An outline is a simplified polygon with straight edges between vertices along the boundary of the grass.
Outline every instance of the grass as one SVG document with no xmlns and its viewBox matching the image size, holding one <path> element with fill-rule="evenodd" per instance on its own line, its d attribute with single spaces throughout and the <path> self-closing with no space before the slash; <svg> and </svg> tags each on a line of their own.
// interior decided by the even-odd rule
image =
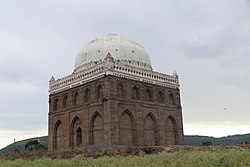
<svg viewBox="0 0 250 167">
<path fill-rule="evenodd" d="M 139 156 L 103 156 L 96 158 L 87 158 L 81 155 L 79 155 L 71 159 L 61 159 L 41 158 L 25 159 L 7 160 L 3 158 L 0 159 L 0 167 L 33 167 L 51 167 L 49 166 L 58 167 L 121 167 L 183 167 L 250 167 L 250 149 L 246 149 L 238 148 L 240 149 L 233 148 L 229 148 L 225 149 L 221 148 L 212 148 L 214 149 L 190 150 L 180 150 L 172 152 L 162 152 L 158 154 L 154 154 L 148 155 L 149 154 L 140 153 Z"/>
</svg>

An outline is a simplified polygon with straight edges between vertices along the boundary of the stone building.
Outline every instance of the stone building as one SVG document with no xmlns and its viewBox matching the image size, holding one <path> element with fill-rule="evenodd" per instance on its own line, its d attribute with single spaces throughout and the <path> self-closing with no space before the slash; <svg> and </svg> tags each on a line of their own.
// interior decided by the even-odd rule
<svg viewBox="0 0 250 167">
<path fill-rule="evenodd" d="M 58 79 L 51 78 L 49 82 L 49 123 L 48 127 L 49 145 L 49 151 L 65 151 L 79 148 L 90 145 L 102 144 L 129 145 L 179 145 L 183 144 L 183 124 L 178 75 L 175 73 L 168 75 L 154 71 L 151 65 L 149 56 L 142 46 L 123 37 L 113 34 L 109 34 L 105 36 L 91 41 L 82 47 L 75 60 L 75 67 L 73 73 L 65 77 Z"/>
</svg>

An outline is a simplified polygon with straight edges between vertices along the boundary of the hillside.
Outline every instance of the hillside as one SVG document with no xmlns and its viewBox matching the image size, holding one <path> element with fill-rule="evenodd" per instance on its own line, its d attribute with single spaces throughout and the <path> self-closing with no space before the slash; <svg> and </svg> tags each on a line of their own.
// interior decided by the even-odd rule
<svg viewBox="0 0 250 167">
<path fill-rule="evenodd" d="M 242 135 L 234 135 L 225 137 L 217 138 L 205 136 L 189 135 L 185 135 L 184 138 L 185 145 L 192 146 L 201 146 L 202 144 L 202 142 L 210 141 L 213 145 L 232 145 L 239 144 L 243 142 L 250 141 L 250 134 L 246 134 Z M 41 144 L 47 147 L 48 145 L 48 136 L 43 136 L 41 137 L 33 138 L 20 141 L 18 141 L 14 144 L 11 144 L 0 150 L 0 154 L 5 154 L 13 152 L 15 150 L 24 151 L 25 149 L 25 144 L 29 141 L 40 139 Z"/>
<path fill-rule="evenodd" d="M 0 154 L 5 154 L 14 152 L 14 150 L 23 151 L 25 150 L 25 144 L 29 141 L 38 140 L 38 138 L 40 139 L 40 143 L 45 146 L 47 147 L 48 145 L 48 136 L 41 136 L 43 137 L 30 138 L 28 139 L 15 142 L 15 144 L 11 144 L 0 150 Z"/>
<path fill-rule="evenodd" d="M 245 134 L 243 135 L 235 135 L 224 137 L 217 138 L 213 137 L 204 136 L 190 135 L 185 135 L 184 138 L 185 144 L 191 146 L 198 146 L 202 145 L 202 142 L 210 141 L 213 145 L 230 145 L 241 144 L 239 143 L 250 141 L 250 134 Z"/>
</svg>

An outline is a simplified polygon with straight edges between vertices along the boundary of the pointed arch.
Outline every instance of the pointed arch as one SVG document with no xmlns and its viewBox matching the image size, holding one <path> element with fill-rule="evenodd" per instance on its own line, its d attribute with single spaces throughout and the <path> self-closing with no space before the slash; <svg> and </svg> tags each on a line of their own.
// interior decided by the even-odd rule
<svg viewBox="0 0 250 167">
<path fill-rule="evenodd" d="M 153 114 L 151 113 L 149 113 L 146 117 L 144 121 L 144 144 L 147 145 L 156 145 L 157 143 L 157 123 L 155 118 Z"/>
<path fill-rule="evenodd" d="M 147 102 L 148 101 L 153 101 L 153 98 L 151 90 L 148 88 L 147 87 L 145 94 Z"/>
<path fill-rule="evenodd" d="M 76 90 L 73 94 L 73 105 L 76 106 L 78 104 L 79 96 L 78 92 Z"/>
<path fill-rule="evenodd" d="M 55 123 L 53 135 L 53 140 L 52 144 L 53 146 L 53 150 L 56 151 L 61 149 L 64 142 L 63 126 L 62 122 L 59 120 Z"/>
<path fill-rule="evenodd" d="M 91 89 L 87 88 L 85 90 L 84 96 L 85 102 L 88 102 L 90 99 L 90 90 Z"/>
<path fill-rule="evenodd" d="M 165 144 L 170 145 L 175 145 L 177 142 L 178 135 L 176 125 L 176 121 L 172 115 L 171 115 L 166 119 L 165 130 Z"/>
<path fill-rule="evenodd" d="M 170 104 L 175 105 L 175 98 L 173 93 L 171 93 L 170 92 L 169 97 Z"/>
<path fill-rule="evenodd" d="M 138 100 L 139 100 L 139 88 L 135 86 L 132 88 L 132 98 Z"/>
<path fill-rule="evenodd" d="M 162 91 L 159 91 L 158 94 L 158 102 L 160 103 L 164 103 L 165 99 L 164 94 Z"/>
<path fill-rule="evenodd" d="M 125 89 L 123 84 L 121 83 L 119 83 L 118 86 L 117 90 L 118 89 L 117 91 L 119 99 L 120 98 L 125 98 Z"/>
<path fill-rule="evenodd" d="M 79 147 L 82 143 L 82 129 L 79 127 L 76 132 L 76 146 Z"/>
<path fill-rule="evenodd" d="M 96 111 L 93 115 L 91 121 L 91 144 L 95 145 L 96 144 L 100 144 L 104 143 L 104 122 L 102 116 Z"/>
<path fill-rule="evenodd" d="M 135 142 L 135 129 L 134 131 L 135 123 L 134 118 L 132 114 L 129 110 L 127 110 L 123 112 L 120 117 L 119 132 L 119 138 L 120 144 L 127 145 L 133 145 Z"/>
<path fill-rule="evenodd" d="M 57 97 L 56 96 L 53 100 L 53 109 L 54 111 L 58 110 L 58 101 L 59 101 Z"/>
<path fill-rule="evenodd" d="M 75 116 L 71 123 L 70 130 L 70 147 L 73 148 L 79 147 L 82 143 L 82 124 L 80 120 L 77 116 Z"/>
<path fill-rule="evenodd" d="M 96 96 L 97 94 L 97 99 L 101 99 L 103 96 L 103 87 L 100 83 L 97 87 L 97 91 Z"/>
<path fill-rule="evenodd" d="M 68 96 L 67 95 L 63 95 L 63 106 L 61 107 L 66 108 L 67 106 L 67 102 Z"/>
</svg>

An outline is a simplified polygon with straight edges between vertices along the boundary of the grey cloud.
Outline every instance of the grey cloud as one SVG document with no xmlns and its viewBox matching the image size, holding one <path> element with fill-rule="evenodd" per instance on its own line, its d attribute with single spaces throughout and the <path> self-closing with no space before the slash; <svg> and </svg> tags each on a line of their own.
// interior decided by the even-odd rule
<svg viewBox="0 0 250 167">
<path fill-rule="evenodd" d="M 240 77 L 236 76 L 232 77 L 228 77 L 224 79 L 224 81 L 226 85 L 230 85 L 234 87 L 236 87 L 240 89 L 244 89 L 242 90 L 246 89 L 249 90 L 250 88 L 250 81 L 249 76 Z"/>
<path fill-rule="evenodd" d="M 196 39 L 189 39 L 183 42 L 180 46 L 181 49 L 186 56 L 190 58 L 201 58 L 214 59 L 219 62 L 223 63 L 223 65 L 227 64 L 238 63 L 246 63 L 250 61 L 250 57 L 248 56 L 250 53 L 250 47 L 249 49 L 250 43 L 250 28 L 242 31 L 236 30 L 238 31 L 226 30 L 225 30 L 221 32 L 197 37 Z"/>
<path fill-rule="evenodd" d="M 234 85 L 235 88 L 239 87 L 250 93 L 248 86 L 249 67 L 250 39 L 249 6 L 245 5 L 244 0 L 235 1 L 231 0 L 213 1 L 209 0 L 201 1 L 192 0 L 188 1 L 154 1 L 132 0 L 119 2 L 114 0 L 102 1 L 83 1 L 79 0 L 67 1 L 32 1 L 28 0 L 20 1 L 15 1 L 0 1 L 0 8 L 0 84 L 3 88 L 0 107 L 1 118 L 0 129 L 26 129 L 40 127 L 47 127 L 48 81 L 52 74 L 57 78 L 70 74 L 73 70 L 75 57 L 81 46 L 90 40 L 108 33 L 115 33 L 129 38 L 143 45 L 149 53 L 154 69 L 170 74 L 175 70 L 180 73 L 183 102 L 183 110 L 189 121 L 201 120 L 205 121 L 213 119 L 212 115 L 216 113 L 215 106 L 219 108 L 216 102 L 221 99 L 214 97 L 210 90 L 221 93 L 222 99 L 227 97 L 225 92 L 229 91 L 226 85 Z M 217 121 L 235 118 L 224 117 L 218 113 Z M 8 117 L 18 121 L 8 126 Z M 235 101 L 234 106 L 240 105 L 240 101 Z M 244 115 L 246 109 L 238 112 Z M 218 88 L 217 84 L 223 84 L 222 88 Z M 212 116 L 204 118 L 204 113 Z M 237 116 L 234 121 L 242 121 Z M 211 98 L 216 98 L 208 104 Z M 195 104 L 199 98 L 200 104 Z M 204 111 L 197 111 L 202 107 Z M 216 84 L 207 84 L 212 81 Z"/>
<path fill-rule="evenodd" d="M 0 129 L 13 130 L 30 130 L 42 127 L 46 127 L 47 121 L 47 115 L 48 111 L 47 106 L 47 100 L 46 96 L 42 95 L 42 96 L 40 94 L 22 93 L 16 92 L 15 95 L 5 95 L 4 97 L 9 99 L 5 99 L 5 104 L 1 104 L 0 109 L 1 116 Z M 22 88 L 22 89 L 28 91 L 28 87 L 27 89 Z M 9 89 L 8 93 L 12 94 Z M 47 89 L 43 89 L 44 92 Z M 44 98 L 40 98 L 42 97 L 46 97 Z"/>
</svg>

